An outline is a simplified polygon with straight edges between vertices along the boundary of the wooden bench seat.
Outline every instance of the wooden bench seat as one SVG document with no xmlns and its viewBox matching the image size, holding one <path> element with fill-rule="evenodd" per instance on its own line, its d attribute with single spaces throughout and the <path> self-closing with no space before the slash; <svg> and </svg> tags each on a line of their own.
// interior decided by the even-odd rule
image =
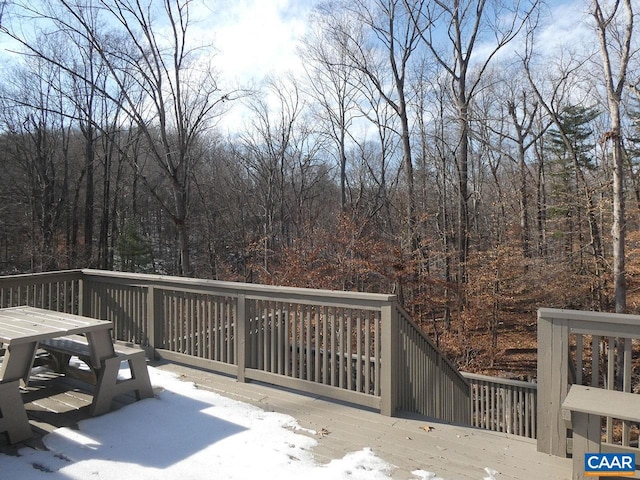
<svg viewBox="0 0 640 480">
<path fill-rule="evenodd" d="M 564 418 L 569 428 L 573 429 L 573 479 L 586 479 L 584 469 L 585 453 L 601 453 L 601 438 L 602 432 L 601 417 L 610 417 L 622 420 L 636 422 L 640 421 L 640 395 L 636 394 L 579 385 L 572 385 L 562 405 Z"/>
<path fill-rule="evenodd" d="M 53 368 L 60 373 L 69 373 L 69 362 L 72 356 L 76 356 L 90 367 L 92 374 L 88 372 L 84 375 L 73 375 L 83 380 L 97 385 L 92 404 L 91 415 L 100 415 L 110 410 L 113 398 L 119 395 L 134 392 L 138 399 L 154 397 L 147 368 L 145 351 L 141 349 L 116 343 L 114 344 L 115 356 L 103 360 L 99 366 L 92 363 L 87 339 L 79 334 L 70 336 L 48 339 L 40 342 L 40 347 L 49 353 L 54 362 Z M 130 373 L 130 378 L 120 378 L 119 373 L 122 362 L 126 362 Z"/>
</svg>

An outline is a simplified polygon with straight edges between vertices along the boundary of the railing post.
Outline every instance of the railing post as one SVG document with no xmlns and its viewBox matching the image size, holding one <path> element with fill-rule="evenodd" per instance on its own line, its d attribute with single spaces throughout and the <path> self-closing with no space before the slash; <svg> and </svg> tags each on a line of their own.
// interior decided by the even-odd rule
<svg viewBox="0 0 640 480">
<path fill-rule="evenodd" d="M 551 312 L 544 313 L 546 309 L 539 309 L 538 314 L 537 378 L 538 384 L 537 447 L 538 451 L 561 457 L 566 457 L 567 448 L 567 431 L 562 414 L 562 404 L 567 394 L 568 388 L 569 352 L 567 319 L 552 318 Z"/>
<path fill-rule="evenodd" d="M 164 305 L 163 301 L 162 290 L 149 285 L 147 292 L 147 318 L 148 340 L 154 356 L 156 348 L 164 348 Z"/>
<path fill-rule="evenodd" d="M 387 416 L 393 416 L 397 410 L 398 404 L 398 355 L 399 341 L 400 337 L 399 332 L 398 317 L 394 313 L 393 304 L 387 304 L 382 307 L 381 312 L 381 320 L 382 324 L 381 333 L 381 406 L 380 413 Z"/>
<path fill-rule="evenodd" d="M 91 313 L 91 304 L 90 289 L 85 274 L 81 273 L 78 283 L 78 310 L 77 314 L 83 316 L 89 317 Z"/>
<path fill-rule="evenodd" d="M 236 356 L 237 366 L 237 380 L 240 382 L 246 382 L 245 373 L 245 369 L 249 363 L 248 359 L 249 351 L 248 345 L 249 345 L 250 320 L 248 316 L 248 310 L 246 307 L 246 296 L 243 294 L 239 294 L 237 298 L 237 316 L 236 320 L 237 324 L 236 340 L 237 358 Z"/>
</svg>

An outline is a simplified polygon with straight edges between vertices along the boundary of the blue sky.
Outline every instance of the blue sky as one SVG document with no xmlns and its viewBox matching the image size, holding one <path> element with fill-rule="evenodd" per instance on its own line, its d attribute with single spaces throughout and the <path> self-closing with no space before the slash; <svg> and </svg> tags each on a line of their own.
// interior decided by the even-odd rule
<svg viewBox="0 0 640 480">
<path fill-rule="evenodd" d="M 276 76 L 290 70 L 295 72 L 302 70 L 296 49 L 300 38 L 304 35 L 308 26 L 308 17 L 313 8 L 321 0 L 223 0 L 212 3 L 214 10 L 208 13 L 208 20 L 200 24 L 201 34 L 209 38 L 219 51 L 215 64 L 226 81 L 251 82 L 257 84 L 268 75 Z M 539 30 L 536 42 L 537 48 L 547 52 L 556 52 L 561 45 L 579 46 L 596 41 L 595 35 L 586 23 L 591 0 L 548 0 L 546 14 L 543 22 L 545 26 Z"/>
<path fill-rule="evenodd" d="M 192 27 L 192 38 L 205 44 L 213 44 L 218 53 L 213 63 L 222 77 L 223 84 L 257 85 L 268 75 L 279 76 L 289 71 L 300 72 L 302 68 L 297 52 L 299 39 L 307 32 L 310 11 L 322 0 L 198 0 L 191 4 L 193 18 L 199 20 Z M 546 26 L 538 32 L 537 47 L 555 53 L 562 43 L 577 46 L 596 43 L 595 35 L 586 23 L 591 0 L 548 0 L 549 17 L 544 19 Z M 238 121 L 230 118 L 229 123 Z M 0 55 L 6 59 L 11 56 Z"/>
<path fill-rule="evenodd" d="M 245 80 L 249 78 L 259 80 L 266 75 L 282 73 L 289 69 L 296 70 L 300 67 L 296 52 L 297 41 L 306 32 L 309 12 L 321 0 L 222 0 L 213 4 L 215 9 L 210 15 L 211 23 L 208 21 L 200 25 L 205 35 L 210 36 L 220 53 L 216 63 L 225 75 Z M 551 16 L 544 21 L 549 23 L 540 33 L 538 46 L 553 49 L 564 43 L 578 45 L 583 42 L 585 34 L 592 34 L 584 23 L 587 18 L 591 0 L 550 0 L 547 5 Z"/>
<path fill-rule="evenodd" d="M 214 45 L 219 53 L 214 63 L 228 81 L 237 79 L 245 82 L 252 79 L 258 82 L 268 74 L 280 74 L 290 70 L 298 70 L 300 66 L 296 50 L 298 40 L 307 30 L 309 13 L 321 0 L 198 0 L 190 5 L 196 9 L 194 16 L 200 20 L 195 27 L 195 38 Z M 548 0 L 552 23 L 540 35 L 539 40 L 547 48 L 552 49 L 565 42 L 581 44 L 585 28 L 575 28 L 588 17 L 587 13 L 591 0 Z M 6 37 L 1 39 L 0 44 L 7 41 Z"/>
</svg>

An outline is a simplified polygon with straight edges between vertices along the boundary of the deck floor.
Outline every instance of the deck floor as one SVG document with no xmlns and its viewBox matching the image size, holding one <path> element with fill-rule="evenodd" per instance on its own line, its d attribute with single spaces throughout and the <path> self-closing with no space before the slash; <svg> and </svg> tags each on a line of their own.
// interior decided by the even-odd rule
<svg viewBox="0 0 640 480">
<path fill-rule="evenodd" d="M 303 428 L 324 433 L 315 437 L 318 443 L 312 453 L 320 464 L 342 457 L 347 453 L 370 447 L 376 455 L 396 467 L 392 474 L 393 479 L 419 478 L 410 473 L 418 469 L 431 472 L 447 480 L 481 480 L 488 476 L 484 467 L 497 471 L 496 480 L 567 479 L 571 477 L 571 461 L 536 452 L 535 441 L 511 435 L 440 423 L 423 418 L 399 417 L 386 417 L 372 411 L 256 383 L 240 383 L 232 378 L 172 363 L 151 363 L 156 368 L 177 373 L 183 380 L 196 383 L 199 388 L 210 390 L 221 395 L 294 417 Z M 8 446 L 5 439 L 0 439 L 0 452 L 11 453 L 21 447 L 43 448 L 42 435 L 63 426 L 74 428 L 78 421 L 89 417 L 90 396 L 83 383 L 44 371 L 32 377 L 28 391 L 24 395 L 30 421 L 35 436 L 23 445 Z M 121 397 L 121 406 L 134 401 L 133 397 Z"/>
</svg>

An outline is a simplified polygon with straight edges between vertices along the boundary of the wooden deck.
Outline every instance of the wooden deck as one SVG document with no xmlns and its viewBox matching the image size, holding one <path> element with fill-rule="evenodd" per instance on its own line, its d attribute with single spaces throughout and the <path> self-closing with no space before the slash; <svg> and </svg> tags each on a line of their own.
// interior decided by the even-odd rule
<svg viewBox="0 0 640 480">
<path fill-rule="evenodd" d="M 555 457 L 537 452 L 535 441 L 511 435 L 434 422 L 424 418 L 387 417 L 372 411 L 256 383 L 239 383 L 235 379 L 171 363 L 153 363 L 156 368 L 177 373 L 186 381 L 194 382 L 201 388 L 269 410 L 291 415 L 296 418 L 301 427 L 326 434 L 314 436 L 319 443 L 313 452 L 319 464 L 342 457 L 347 453 L 370 447 L 377 455 L 396 467 L 391 477 L 395 479 L 419 478 L 410 473 L 416 469 L 431 472 L 447 480 L 466 479 L 481 480 L 489 476 L 483 468 L 488 467 L 498 472 L 496 480 L 517 479 L 528 480 L 536 478 L 555 479 L 567 479 L 571 477 L 571 460 Z M 33 377 L 25 397 L 31 425 L 36 434 L 26 445 L 35 448 L 43 448 L 41 435 L 63 426 L 74 428 L 78 421 L 89 417 L 89 403 L 91 398 L 83 388 L 83 383 L 44 371 Z M 0 452 L 12 454 L 16 447 L 6 445 L 6 439 L 0 447 Z M 124 397 L 121 404 L 130 403 L 134 399 Z"/>
</svg>

